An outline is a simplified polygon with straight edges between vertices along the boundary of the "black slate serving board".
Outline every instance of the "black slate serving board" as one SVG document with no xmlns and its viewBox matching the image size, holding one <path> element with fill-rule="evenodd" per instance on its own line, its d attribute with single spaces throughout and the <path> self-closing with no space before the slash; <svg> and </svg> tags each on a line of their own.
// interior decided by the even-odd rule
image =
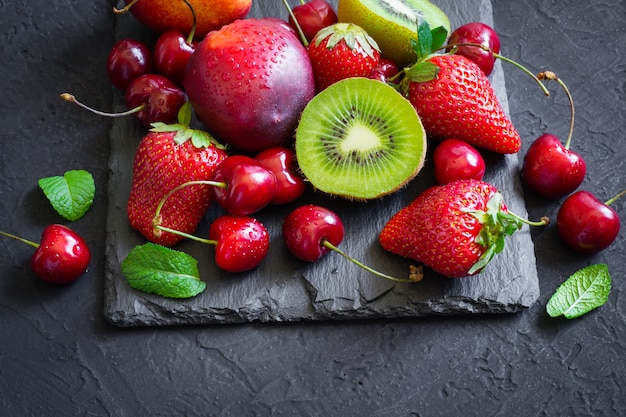
<svg viewBox="0 0 626 417">
<path fill-rule="evenodd" d="M 280 232 L 282 219 L 296 204 L 280 207 L 268 207 L 256 216 L 269 228 L 272 245 L 267 259 L 255 270 L 245 274 L 232 274 L 221 271 L 212 263 L 213 247 L 195 242 L 184 242 L 175 247 L 194 256 L 199 262 L 201 278 L 207 282 L 207 289 L 196 298 L 185 300 L 172 300 L 136 291 L 129 287 L 120 269 L 120 263 L 134 246 L 146 241 L 129 227 L 125 209 L 131 183 L 131 171 L 134 149 L 145 132 L 133 118 L 117 119 L 112 129 L 107 230 L 105 296 L 105 318 L 117 326 L 141 326 L 317 320 L 395 318 L 482 313 L 510 313 L 526 309 L 538 299 L 539 291 L 533 243 L 527 226 L 507 240 L 507 246 L 480 275 L 459 279 L 444 278 L 427 269 L 424 280 L 416 284 L 400 284 L 376 277 L 355 266 L 337 254 L 329 254 L 314 264 L 303 263 L 290 256 L 282 242 Z M 353 256 L 386 273 L 404 277 L 411 262 L 383 251 L 377 241 L 377 234 L 392 215 L 434 182 L 429 161 L 419 176 L 400 192 L 376 201 L 356 203 L 330 198 L 309 190 L 299 203 L 308 202 L 324 205 L 336 211 L 346 224 L 346 235 L 341 247 Z M 519 175 L 518 156 L 485 154 L 488 166 L 485 178 L 503 192 L 508 208 L 522 216 L 527 216 Z M 448 14 L 453 28 L 472 20 L 493 24 L 491 2 L 484 0 L 442 0 L 434 2 Z M 152 41 L 151 35 L 129 15 L 119 17 L 116 32 L 117 38 L 132 37 Z M 287 16 L 282 3 L 278 0 L 255 0 L 250 16 Z M 498 61 L 491 80 L 504 109 L 509 112 L 502 67 Z M 197 235 L 206 235 L 210 221 L 222 213 L 218 207 L 212 207 L 197 231 Z M 120 96 L 115 110 L 125 109 Z"/>
</svg>

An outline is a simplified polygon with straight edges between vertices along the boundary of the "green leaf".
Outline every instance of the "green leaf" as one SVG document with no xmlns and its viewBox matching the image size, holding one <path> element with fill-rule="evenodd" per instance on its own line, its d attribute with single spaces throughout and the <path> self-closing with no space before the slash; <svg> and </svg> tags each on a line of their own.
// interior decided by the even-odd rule
<svg viewBox="0 0 626 417">
<path fill-rule="evenodd" d="M 435 64 L 431 62 L 427 61 L 423 61 L 417 63 L 411 67 L 406 71 L 405 78 L 412 82 L 427 82 L 434 79 L 437 75 L 439 71 L 439 67 Z"/>
<path fill-rule="evenodd" d="M 121 264 L 122 271 L 131 287 L 137 290 L 149 293 L 153 293 L 169 298 L 191 298 L 205 290 L 206 283 L 199 278 L 199 272 L 196 259 L 185 253 L 151 243 L 147 243 L 132 249 Z"/>
<path fill-rule="evenodd" d="M 69 221 L 75 221 L 81 218 L 88 210 L 92 205 L 95 194 L 95 184 L 92 174 L 84 170 L 72 170 L 67 172 L 62 176 L 55 176 L 42 178 L 37 182 L 57 213 Z"/>
<path fill-rule="evenodd" d="M 547 313 L 552 317 L 557 317 L 562 315 L 568 319 L 576 318 L 596 308 L 601 306 L 607 301 L 611 287 L 611 278 L 606 264 L 591 265 L 576 272 L 569 277 L 566 281 L 562 283 L 549 300 L 546 306 Z"/>
<path fill-rule="evenodd" d="M 445 27 L 439 26 L 431 30 L 432 44 L 431 49 L 431 53 L 434 52 L 442 47 L 447 39 L 448 35 L 448 32 Z"/>
</svg>

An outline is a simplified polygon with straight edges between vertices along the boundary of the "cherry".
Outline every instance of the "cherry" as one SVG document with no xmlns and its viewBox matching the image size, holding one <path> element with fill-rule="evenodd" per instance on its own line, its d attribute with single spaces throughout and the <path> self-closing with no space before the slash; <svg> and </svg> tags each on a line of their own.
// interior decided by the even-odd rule
<svg viewBox="0 0 626 417">
<path fill-rule="evenodd" d="M 68 284 L 75 281 L 86 271 L 91 258 L 91 253 L 85 241 L 75 232 L 66 226 L 58 224 L 53 224 L 45 227 L 39 244 L 5 232 L 0 231 L 0 235 L 6 236 L 20 241 L 36 248 L 30 260 L 30 265 L 33 272 L 43 281 L 56 284 Z"/>
<path fill-rule="evenodd" d="M 193 24 L 189 34 L 186 38 L 180 30 L 172 29 L 168 30 L 160 35 L 155 44 L 153 52 L 156 70 L 160 74 L 170 79 L 178 85 L 182 85 L 186 65 L 189 58 L 193 53 L 197 44 L 194 38 L 196 27 L 196 16 L 192 5 L 186 0 L 184 0 L 191 12 L 193 17 Z"/>
<path fill-rule="evenodd" d="M 140 122 L 145 126 L 149 128 L 152 123 L 159 122 L 168 124 L 177 122 L 178 113 L 186 100 L 185 92 L 181 88 L 165 77 L 154 74 L 147 74 L 138 78 L 129 85 L 125 93 L 125 100 L 127 108 L 132 109 L 139 109 L 135 115 Z"/>
<path fill-rule="evenodd" d="M 271 171 L 275 176 L 277 183 L 276 191 L 270 204 L 279 205 L 285 204 L 293 201 L 299 198 L 304 192 L 306 188 L 306 184 L 302 176 L 298 174 L 296 166 L 295 153 L 291 148 L 280 147 L 275 147 L 269 148 L 257 154 L 254 159 L 263 166 Z"/>
<path fill-rule="evenodd" d="M 125 97 L 126 105 L 129 110 L 118 113 L 113 113 L 103 112 L 92 108 L 84 104 L 78 100 L 70 93 L 64 93 L 60 95 L 62 99 L 73 103 L 83 108 L 101 116 L 110 117 L 121 117 L 133 115 L 146 127 L 150 128 L 152 123 L 160 122 L 168 124 L 177 122 L 178 112 L 186 101 L 185 94 L 183 90 L 168 79 L 162 76 L 154 74 L 146 74 L 139 77 L 130 84 L 126 90 Z"/>
<path fill-rule="evenodd" d="M 243 272 L 253 269 L 261 263 L 268 253 L 270 240 L 268 232 L 264 225 L 254 218 L 243 216 L 224 215 L 216 219 L 210 226 L 209 237 L 216 245 L 215 260 L 218 267 L 229 272 Z"/>
<path fill-rule="evenodd" d="M 496 57 L 500 50 L 500 40 L 498 35 L 494 29 L 488 25 L 480 22 L 470 22 L 459 27 L 451 33 L 447 44 L 460 44 L 454 54 L 462 55 L 470 59 L 476 63 L 486 75 L 490 75 L 493 70 Z M 464 44 L 476 44 L 484 46 L 487 49 L 484 49 Z"/>
<path fill-rule="evenodd" d="M 574 193 L 565 199 L 557 214 L 556 226 L 559 234 L 566 244 L 575 250 L 584 253 L 593 253 L 601 251 L 610 245 L 616 238 L 620 229 L 620 219 L 618 213 L 609 205 L 626 193 L 626 190 L 604 203 L 589 191 L 580 190 Z"/>
<path fill-rule="evenodd" d="M 236 154 L 226 157 L 215 169 L 212 180 L 200 180 L 186 182 L 175 187 L 162 198 L 157 207 L 154 219 L 159 219 L 161 210 L 167 199 L 173 194 L 184 187 L 196 185 L 210 185 L 216 203 L 232 215 L 244 216 L 255 213 L 269 204 L 273 199 L 277 186 L 276 178 L 272 172 L 263 166 L 254 159 L 248 156 Z M 154 225 L 159 225 L 157 220 Z"/>
<path fill-rule="evenodd" d="M 311 204 L 307 204 L 298 207 L 289 213 L 283 221 L 282 232 L 285 245 L 291 254 L 302 261 L 315 262 L 330 251 L 336 252 L 353 263 L 371 273 L 383 278 L 398 282 L 413 282 L 421 280 L 423 276 L 419 268 L 411 267 L 409 278 L 396 278 L 375 270 L 350 256 L 337 247 L 343 240 L 345 231 L 343 223 L 337 214 L 331 210 L 321 206 Z"/>
<path fill-rule="evenodd" d="M 537 83 L 547 97 L 550 95 L 548 91 L 536 76 L 525 67 L 519 63 L 499 54 L 500 50 L 500 40 L 498 35 L 492 27 L 480 22 L 472 22 L 461 26 L 451 33 L 446 46 L 446 51 L 452 51 L 456 54 L 464 56 L 478 65 L 484 73 L 488 76 L 492 73 L 494 67 L 495 59 L 499 59 L 513 65 L 527 74 Z"/>
<path fill-rule="evenodd" d="M 466 179 L 471 179 L 482 180 L 485 172 L 486 166 L 484 159 L 477 149 L 466 142 L 456 139 L 451 138 L 443 141 L 436 147 L 433 156 L 434 170 L 437 183 L 444 184 L 457 180 Z"/>
<path fill-rule="evenodd" d="M 219 205 L 231 214 L 238 215 L 246 215 L 254 213 L 260 210 L 271 202 L 276 191 L 277 185 L 276 178 L 272 172 L 250 157 L 242 155 L 231 155 L 218 165 L 213 176 L 213 181 L 216 186 L 212 188 L 215 200 Z"/>
<path fill-rule="evenodd" d="M 575 111 L 572 97 L 566 85 L 552 72 L 545 72 L 538 75 L 539 79 L 556 80 L 565 91 L 570 103 L 571 113 L 569 132 L 565 145 L 555 136 L 551 134 L 543 134 L 531 144 L 526 153 L 522 167 L 522 177 L 527 186 L 547 198 L 559 198 L 571 193 L 581 185 L 586 173 L 586 164 L 581 155 L 569 149 L 573 132 Z"/>
<path fill-rule="evenodd" d="M 303 42 L 306 46 L 311 41 L 320 29 L 335 24 L 338 20 L 337 15 L 332 6 L 326 0 L 311 0 L 307 2 L 301 0 L 301 4 L 291 9 L 286 2 L 286 6 L 289 11 L 289 25 L 298 33 L 304 37 Z"/>
<path fill-rule="evenodd" d="M 113 46 L 109 53 L 106 64 L 106 69 L 109 77 L 113 85 L 120 90 L 124 91 L 132 81 L 142 75 L 152 72 L 153 68 L 153 56 L 149 47 L 144 43 L 138 40 L 128 38 L 117 41 Z"/>
<path fill-rule="evenodd" d="M 229 272 L 243 272 L 253 269 L 261 263 L 268 253 L 270 241 L 268 232 L 264 225 L 256 219 L 246 216 L 222 215 L 212 222 L 209 229 L 209 239 L 202 238 L 156 224 L 156 228 L 203 243 L 215 246 L 215 262 L 219 268 Z"/>
<path fill-rule="evenodd" d="M 173 81 L 178 85 L 182 85 L 185 67 L 189 58 L 194 52 L 197 42 L 191 42 L 179 31 L 172 29 L 160 35 L 155 44 L 153 52 L 156 71 L 160 74 Z"/>
<path fill-rule="evenodd" d="M 400 73 L 398 66 L 392 61 L 386 58 L 381 57 L 377 66 L 373 69 L 371 73 L 368 77 L 372 79 L 375 79 L 385 83 L 397 83 L 396 76 Z"/>
</svg>

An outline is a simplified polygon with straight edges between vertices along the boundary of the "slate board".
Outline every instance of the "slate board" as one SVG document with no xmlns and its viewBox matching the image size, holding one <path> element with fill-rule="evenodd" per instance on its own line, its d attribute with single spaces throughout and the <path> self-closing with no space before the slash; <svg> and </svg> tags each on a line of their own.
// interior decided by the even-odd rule
<svg viewBox="0 0 626 417">
<path fill-rule="evenodd" d="M 314 264 L 303 263 L 291 257 L 283 245 L 280 230 L 283 217 L 297 205 L 265 208 L 257 217 L 266 225 L 271 236 L 271 248 L 267 259 L 256 270 L 242 274 L 231 274 L 218 270 L 212 261 L 213 247 L 195 242 L 184 242 L 175 247 L 198 258 L 201 278 L 208 283 L 205 292 L 190 300 L 172 300 L 130 289 L 120 269 L 120 263 L 134 246 L 146 241 L 130 228 L 126 216 L 126 203 L 131 184 L 131 170 L 134 150 L 145 132 L 133 118 L 117 119 L 111 131 L 111 146 L 105 282 L 105 317 L 110 323 L 120 326 L 144 326 L 258 322 L 281 322 L 310 320 L 403 318 L 427 316 L 517 312 L 530 306 L 538 299 L 539 291 L 533 243 L 527 226 L 508 239 L 506 248 L 480 275 L 458 279 L 444 278 L 427 269 L 424 280 L 416 284 L 396 283 L 376 277 L 355 266 L 337 254 L 330 254 Z M 419 176 L 400 192 L 377 201 L 353 203 L 331 198 L 309 190 L 299 203 L 308 202 L 324 205 L 336 211 L 345 222 L 346 235 L 341 247 L 353 256 L 390 275 L 405 276 L 411 262 L 383 251 L 377 241 L 377 234 L 391 216 L 434 182 L 431 165 L 428 161 Z M 485 178 L 501 190 L 509 209 L 522 216 L 527 216 L 519 174 L 518 156 L 485 154 L 488 166 Z M 434 2 L 448 14 L 453 28 L 472 20 L 493 24 L 491 2 L 482 0 L 446 1 Z M 149 41 L 155 39 L 129 15 L 118 19 L 116 34 L 118 38 L 133 37 Z M 250 16 L 287 16 L 280 1 L 255 0 Z M 498 61 L 491 80 L 504 109 L 508 109 L 502 66 Z M 218 207 L 212 207 L 195 234 L 206 235 L 210 221 L 222 213 Z M 114 110 L 125 109 L 120 95 Z"/>
</svg>

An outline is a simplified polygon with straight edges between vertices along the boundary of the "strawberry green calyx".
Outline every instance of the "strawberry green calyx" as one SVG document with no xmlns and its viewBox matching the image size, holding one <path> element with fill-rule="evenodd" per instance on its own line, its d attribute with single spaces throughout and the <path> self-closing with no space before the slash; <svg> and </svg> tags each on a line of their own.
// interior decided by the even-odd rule
<svg viewBox="0 0 626 417">
<path fill-rule="evenodd" d="M 536 222 L 528 221 L 505 209 L 503 197 L 499 191 L 492 195 L 487 204 L 487 210 L 463 210 L 463 212 L 471 214 L 479 221 L 482 226 L 480 232 L 476 237 L 475 242 L 485 248 L 485 250 L 476 263 L 472 266 L 468 272 L 469 275 L 476 273 L 486 266 L 493 258 L 496 254 L 501 253 L 505 246 L 505 237 L 511 235 L 522 228 L 523 224 L 527 224 L 535 226 L 540 226 L 547 225 L 549 221 L 548 217 L 543 217 L 540 221 Z"/>
<path fill-rule="evenodd" d="M 195 148 L 207 148 L 210 146 L 215 146 L 220 149 L 227 149 L 224 145 L 220 143 L 207 132 L 201 130 L 190 128 L 192 117 L 192 106 L 188 101 L 183 104 L 178 113 L 178 123 L 172 124 L 168 124 L 160 122 L 151 123 L 152 128 L 149 130 L 152 132 L 177 132 L 174 138 L 174 142 L 179 146 L 190 139 Z"/>
<path fill-rule="evenodd" d="M 376 42 L 364 29 L 357 25 L 349 23 L 337 23 L 321 29 L 315 37 L 315 45 L 318 46 L 324 40 L 328 38 L 326 48 L 330 49 L 334 48 L 337 44 L 343 40 L 348 47 L 352 50 L 359 50 L 372 59 L 374 56 L 374 51 L 380 52 L 380 48 Z"/>
</svg>

